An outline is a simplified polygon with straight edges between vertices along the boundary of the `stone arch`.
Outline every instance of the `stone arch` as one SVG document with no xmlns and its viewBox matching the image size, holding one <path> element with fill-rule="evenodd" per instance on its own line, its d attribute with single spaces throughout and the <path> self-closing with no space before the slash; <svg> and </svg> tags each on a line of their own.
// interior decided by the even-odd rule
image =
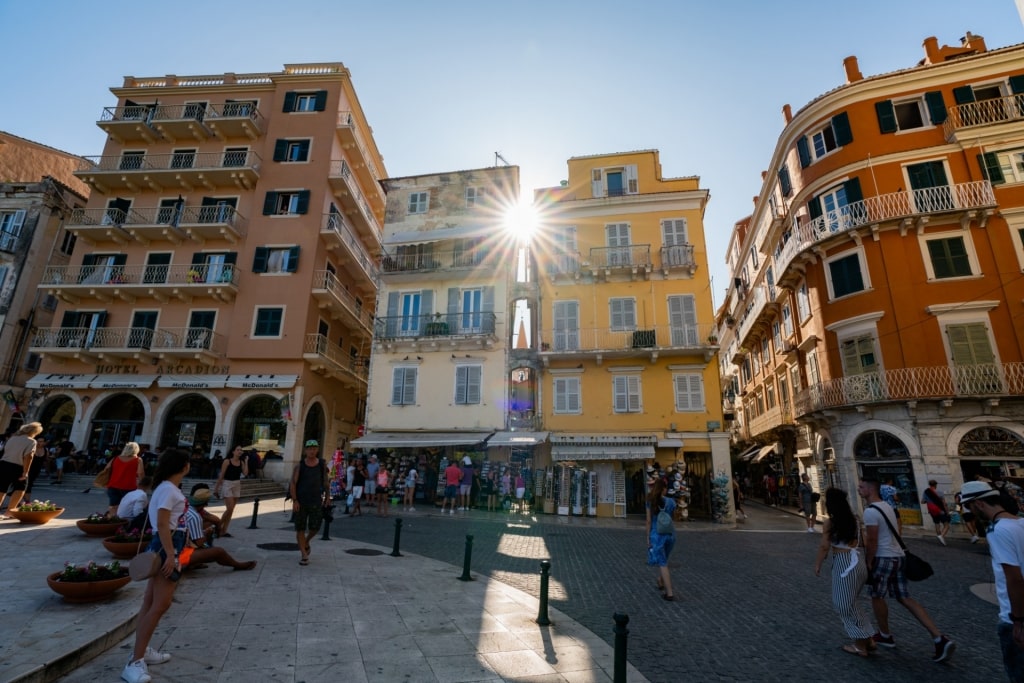
<svg viewBox="0 0 1024 683">
<path fill-rule="evenodd" d="M 954 427 L 949 432 L 946 441 L 947 454 L 956 456 L 959 452 L 959 444 L 968 433 L 976 428 L 988 426 L 1001 428 L 1015 435 L 1024 440 L 1024 427 L 1021 423 L 994 416 L 976 416 L 965 420 Z"/>
</svg>

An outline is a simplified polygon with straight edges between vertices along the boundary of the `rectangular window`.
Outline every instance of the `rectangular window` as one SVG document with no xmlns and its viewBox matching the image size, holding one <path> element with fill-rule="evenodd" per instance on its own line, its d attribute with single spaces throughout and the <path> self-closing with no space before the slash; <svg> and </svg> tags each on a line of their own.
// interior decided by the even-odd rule
<svg viewBox="0 0 1024 683">
<path fill-rule="evenodd" d="M 256 247 L 252 269 L 252 273 L 293 273 L 297 271 L 299 256 L 299 246 L 289 247 Z"/>
<path fill-rule="evenodd" d="M 749 383 L 752 379 L 751 361 L 749 357 L 744 359 L 741 368 L 741 372 L 743 383 L 745 384 Z"/>
<path fill-rule="evenodd" d="M 172 152 L 170 168 L 175 169 L 186 169 L 194 167 L 197 153 L 197 149 L 179 149 Z"/>
<path fill-rule="evenodd" d="M 844 372 L 846 376 L 863 374 L 877 371 L 879 367 L 875 353 L 875 338 L 869 334 L 854 338 L 846 339 L 840 343 L 840 349 Z"/>
<path fill-rule="evenodd" d="M 834 132 L 831 125 L 828 125 L 811 136 L 813 154 L 815 159 L 821 158 L 838 147 L 836 141 Z"/>
<path fill-rule="evenodd" d="M 580 377 L 555 377 L 553 380 L 553 389 L 554 401 L 553 412 L 556 414 L 581 414 L 581 402 L 580 381 Z"/>
<path fill-rule="evenodd" d="M 284 309 L 279 307 L 256 307 L 253 331 L 252 337 L 281 337 Z"/>
<path fill-rule="evenodd" d="M 415 405 L 416 401 L 418 371 L 418 367 L 396 367 L 393 370 L 392 396 L 391 405 Z"/>
<path fill-rule="evenodd" d="M 674 374 L 673 379 L 675 398 L 675 412 L 703 412 L 705 408 L 704 403 L 703 378 L 699 373 L 688 373 L 686 374 Z"/>
<path fill-rule="evenodd" d="M 797 292 L 797 301 L 799 318 L 799 322 L 802 324 L 810 317 L 811 313 L 809 298 L 809 291 L 806 282 L 801 284 Z"/>
<path fill-rule="evenodd" d="M 808 351 L 806 358 L 808 386 L 817 386 L 820 382 L 820 371 L 816 349 Z"/>
<path fill-rule="evenodd" d="M 283 112 L 287 113 L 296 112 L 302 112 L 325 111 L 326 107 L 327 91 L 323 90 L 322 91 L 304 92 L 298 92 L 290 91 L 285 93 L 283 108 Z"/>
<path fill-rule="evenodd" d="M 613 409 L 615 413 L 638 413 L 642 412 L 640 381 L 639 375 L 618 375 L 613 378 Z"/>
<path fill-rule="evenodd" d="M 607 252 L 607 265 L 614 266 L 630 265 L 632 262 L 630 225 L 629 223 L 614 223 L 605 225 Z"/>
<path fill-rule="evenodd" d="M 296 190 L 298 191 L 267 192 L 265 199 L 263 215 L 302 215 L 308 212 L 310 197 L 310 190 Z"/>
<path fill-rule="evenodd" d="M 273 160 L 277 162 L 291 163 L 308 161 L 309 157 L 310 140 L 306 139 L 297 140 L 295 139 L 279 139 L 275 141 Z"/>
<path fill-rule="evenodd" d="M 851 254 L 828 261 L 829 282 L 831 291 L 831 298 L 835 299 L 865 290 L 864 278 L 861 269 L 860 258 L 858 253 Z"/>
<path fill-rule="evenodd" d="M 555 351 L 570 351 L 579 349 L 579 306 L 577 301 L 555 301 L 553 307 L 553 345 Z"/>
<path fill-rule="evenodd" d="M 661 221 L 663 245 L 667 247 L 682 246 L 687 244 L 687 220 L 684 218 L 666 219 Z"/>
<path fill-rule="evenodd" d="M 223 167 L 244 167 L 247 162 L 249 150 L 245 147 L 229 147 L 224 149 L 223 160 Z"/>
<path fill-rule="evenodd" d="M 794 393 L 796 393 L 802 390 L 801 375 L 799 365 L 795 364 L 790 369 L 790 377 Z"/>
<path fill-rule="evenodd" d="M 691 294 L 668 296 L 668 308 L 671 337 L 671 345 L 677 347 L 683 346 L 692 347 L 697 346 L 697 317 L 695 307 L 695 296 Z"/>
<path fill-rule="evenodd" d="M 788 338 L 793 335 L 794 330 L 791 312 L 791 307 L 788 303 L 783 305 L 782 310 L 782 330 L 785 337 Z"/>
<path fill-rule="evenodd" d="M 0 212 L 0 250 L 4 251 L 13 252 L 16 248 L 21 236 L 24 219 L 26 214 L 25 210 Z"/>
<path fill-rule="evenodd" d="M 986 153 L 984 157 L 985 164 L 983 168 L 985 175 L 993 184 L 1005 183 L 1017 183 L 1024 182 L 1024 148 L 1015 148 L 996 152 Z"/>
<path fill-rule="evenodd" d="M 780 321 L 774 321 L 772 324 L 773 340 L 776 354 L 783 351 L 782 330 Z"/>
<path fill-rule="evenodd" d="M 766 382 L 765 387 L 766 407 L 769 411 L 774 408 L 776 404 L 775 389 L 773 379 L 769 378 Z"/>
<path fill-rule="evenodd" d="M 119 170 L 138 170 L 142 168 L 146 151 L 132 151 L 126 150 L 122 152 L 119 164 Z"/>
<path fill-rule="evenodd" d="M 610 326 L 613 331 L 631 331 L 636 329 L 636 301 L 632 298 L 609 298 L 610 314 Z"/>
<path fill-rule="evenodd" d="M 992 393 L 1003 393 L 1004 389 L 1000 368 L 997 364 L 989 331 L 986 324 L 982 322 L 946 325 L 945 330 L 957 383 L 958 390 L 965 394 Z"/>
<path fill-rule="evenodd" d="M 68 256 L 72 255 L 77 241 L 77 236 L 73 233 L 65 231 L 62 237 L 60 248 L 59 247 L 61 253 Z"/>
<path fill-rule="evenodd" d="M 410 194 L 408 205 L 408 214 L 416 214 L 427 213 L 429 206 L 429 192 L 415 192 Z"/>
<path fill-rule="evenodd" d="M 925 123 L 924 117 L 922 109 L 922 104 L 920 100 L 911 100 L 903 102 L 894 103 L 894 112 L 899 130 L 908 130 L 923 127 Z"/>
<path fill-rule="evenodd" d="M 485 188 L 481 187 L 466 187 L 466 207 L 469 208 L 479 205 L 483 201 L 485 194 Z"/>
<path fill-rule="evenodd" d="M 770 361 L 770 349 L 768 337 L 761 340 L 761 359 L 766 369 Z"/>
<path fill-rule="evenodd" d="M 303 112 L 315 111 L 316 105 L 316 99 L 314 94 L 301 94 L 296 97 L 294 111 Z"/>
<path fill-rule="evenodd" d="M 932 268 L 936 279 L 968 276 L 972 275 L 972 268 L 963 237 L 956 237 L 933 239 L 927 240 L 927 246 Z"/>
<path fill-rule="evenodd" d="M 461 365 L 456 367 L 455 400 L 455 405 L 477 405 L 481 403 L 482 366 L 476 365 Z"/>
</svg>

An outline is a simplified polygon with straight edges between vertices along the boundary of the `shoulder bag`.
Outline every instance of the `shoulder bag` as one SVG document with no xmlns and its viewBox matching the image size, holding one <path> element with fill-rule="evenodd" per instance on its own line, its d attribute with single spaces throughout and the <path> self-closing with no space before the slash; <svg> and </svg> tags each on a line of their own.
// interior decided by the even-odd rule
<svg viewBox="0 0 1024 683">
<path fill-rule="evenodd" d="M 108 486 L 112 472 L 112 465 L 113 461 L 111 460 L 101 472 L 97 474 L 93 481 L 93 486 L 99 488 L 105 488 Z"/>
<path fill-rule="evenodd" d="M 132 581 L 142 581 L 151 577 L 157 573 L 161 566 L 160 555 L 154 551 L 149 551 L 141 552 L 142 539 L 145 535 L 140 533 L 140 540 L 136 555 L 130 560 L 128 570 Z"/>
<path fill-rule="evenodd" d="M 868 506 L 877 510 L 883 518 L 892 534 L 905 554 L 904 563 L 904 574 L 907 580 L 912 581 L 921 581 L 930 577 L 934 574 L 934 570 L 928 562 L 908 550 L 902 539 L 882 509 L 874 504 Z"/>
</svg>

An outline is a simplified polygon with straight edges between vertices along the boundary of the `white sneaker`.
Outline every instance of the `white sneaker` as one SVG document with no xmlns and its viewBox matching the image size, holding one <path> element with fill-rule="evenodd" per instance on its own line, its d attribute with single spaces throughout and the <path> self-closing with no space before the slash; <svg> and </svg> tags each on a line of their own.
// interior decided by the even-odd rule
<svg viewBox="0 0 1024 683">
<path fill-rule="evenodd" d="M 161 664 L 169 661 L 172 657 L 171 653 L 160 652 L 148 646 L 144 656 L 144 660 L 147 665 Z"/>
<path fill-rule="evenodd" d="M 975 535 L 973 537 L 972 535 L 970 542 L 973 544 L 978 543 L 980 539 L 979 536 Z"/>
<path fill-rule="evenodd" d="M 408 508 L 409 513 L 410 512 L 414 512 L 415 510 L 414 506 L 413 507 Z"/>
<path fill-rule="evenodd" d="M 121 678 L 128 683 L 150 683 L 152 679 L 148 672 L 148 669 L 144 659 L 139 659 L 128 663 L 122 671 Z"/>
<path fill-rule="evenodd" d="M 946 541 L 944 537 L 940 535 L 937 535 L 937 538 L 941 544 L 945 546 L 947 545 Z"/>
<path fill-rule="evenodd" d="M 455 510 L 453 508 L 449 513 L 450 515 L 454 515 Z"/>
</svg>

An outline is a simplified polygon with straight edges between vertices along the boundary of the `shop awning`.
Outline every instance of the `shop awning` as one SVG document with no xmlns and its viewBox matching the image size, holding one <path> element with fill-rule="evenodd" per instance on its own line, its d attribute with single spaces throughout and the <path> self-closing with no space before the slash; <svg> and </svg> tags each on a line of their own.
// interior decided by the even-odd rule
<svg viewBox="0 0 1024 683">
<path fill-rule="evenodd" d="M 353 448 L 403 448 L 472 445 L 485 441 L 493 432 L 376 432 L 350 441 L 349 446 Z"/>
<path fill-rule="evenodd" d="M 38 374 L 26 382 L 26 388 L 35 389 L 51 389 L 68 388 L 83 389 L 88 388 L 90 384 L 98 375 L 92 374 Z"/>
<path fill-rule="evenodd" d="M 157 385 L 162 388 L 183 389 L 205 389 L 224 388 L 228 375 L 161 375 L 157 381 Z"/>
<path fill-rule="evenodd" d="M 294 387 L 298 379 L 298 375 L 251 374 L 243 375 L 239 374 L 226 376 L 225 387 L 230 388 L 253 389 L 277 388 L 281 389 Z"/>
<path fill-rule="evenodd" d="M 506 431 L 502 431 L 494 434 L 487 442 L 487 446 L 508 446 L 512 447 L 521 446 L 527 447 L 536 445 L 545 442 L 548 437 L 548 432 Z"/>
<path fill-rule="evenodd" d="M 754 457 L 760 450 L 762 446 L 756 445 L 741 453 L 738 457 L 739 460 L 747 461 Z"/>
<path fill-rule="evenodd" d="M 157 378 L 157 375 L 98 375 L 89 383 L 89 387 L 95 389 L 147 388 L 150 387 Z"/>
<path fill-rule="evenodd" d="M 659 439 L 657 442 L 657 448 L 682 448 L 684 444 L 683 440 L 679 439 L 671 438 L 672 439 L 667 438 L 663 439 Z"/>
<path fill-rule="evenodd" d="M 613 434 L 595 433 L 557 433 L 550 436 L 551 443 L 555 445 L 578 446 L 654 446 L 658 439 L 653 433 L 636 433 L 632 434 L 626 433 Z"/>
<path fill-rule="evenodd" d="M 456 227 L 433 229 L 434 230 L 400 232 L 385 236 L 382 242 L 385 246 L 404 244 L 421 244 L 446 240 L 478 236 L 482 237 L 488 235 L 488 227 L 480 225 L 464 225 Z"/>
<path fill-rule="evenodd" d="M 561 445 L 556 445 L 552 447 L 552 460 L 557 461 L 634 460 L 652 460 L 655 456 L 655 449 L 653 445 L 645 446 L 619 446 L 577 445 L 573 446 Z"/>
<path fill-rule="evenodd" d="M 766 457 L 771 453 L 775 452 L 780 443 L 776 442 L 775 443 L 762 447 L 758 452 L 757 456 L 752 459 L 752 462 L 755 463 L 759 462 Z"/>
</svg>

